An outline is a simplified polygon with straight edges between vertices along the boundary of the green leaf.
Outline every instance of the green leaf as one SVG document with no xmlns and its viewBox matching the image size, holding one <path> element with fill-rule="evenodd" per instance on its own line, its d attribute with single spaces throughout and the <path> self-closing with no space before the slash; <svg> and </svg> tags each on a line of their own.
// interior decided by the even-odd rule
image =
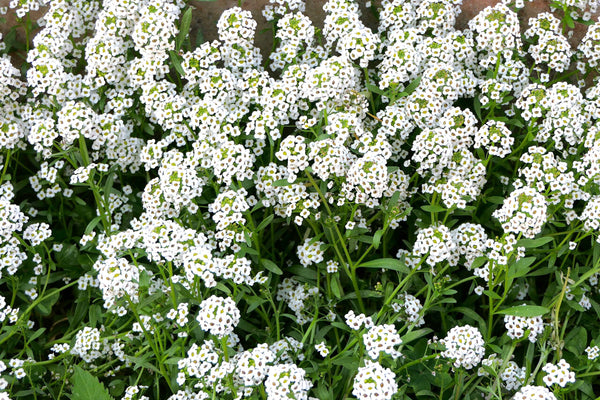
<svg viewBox="0 0 600 400">
<path fill-rule="evenodd" d="M 98 380 L 99 379 L 75 364 L 74 368 L 71 400 L 114 400 L 102 383 Z"/>
<path fill-rule="evenodd" d="M 271 272 L 277 275 L 282 275 L 283 273 L 281 269 L 272 261 L 267 259 L 262 259 L 261 262 L 262 266 Z"/>
<path fill-rule="evenodd" d="M 136 370 L 140 368 L 145 368 L 154 372 L 160 375 L 160 371 L 152 364 L 146 360 L 146 357 L 138 357 L 128 356 L 128 360 L 132 361 L 135 365 L 134 370 Z"/>
<path fill-rule="evenodd" d="M 184 13 L 181 19 L 181 24 L 180 29 L 178 35 L 176 39 L 176 50 L 180 50 L 183 43 L 188 35 L 190 28 L 192 17 L 192 9 L 188 8 Z"/>
<path fill-rule="evenodd" d="M 422 210 L 432 213 L 433 212 L 443 212 L 447 211 L 447 209 L 439 205 L 426 205 L 421 207 Z"/>
<path fill-rule="evenodd" d="M 503 309 L 505 310 L 496 311 L 496 314 L 509 315 L 523 317 L 532 317 L 541 316 L 550 312 L 550 309 L 542 306 L 530 305 L 522 305 L 518 306 Z"/>
<path fill-rule="evenodd" d="M 268 299 L 261 298 L 257 296 L 248 296 L 246 299 L 247 303 L 249 304 L 248 308 L 246 312 L 249 313 L 253 311 L 257 308 L 262 304 L 268 301 L 266 300 Z"/>
<path fill-rule="evenodd" d="M 376 248 L 374 249 L 378 249 L 381 241 L 381 237 L 382 237 L 384 231 L 381 229 L 380 229 L 376 231 L 373 237 L 373 246 Z"/>
<path fill-rule="evenodd" d="M 185 73 L 181 65 L 180 58 L 179 60 L 179 55 L 174 51 L 170 51 L 169 53 L 172 64 L 175 69 L 179 74 L 181 77 L 185 76 Z"/>
<path fill-rule="evenodd" d="M 508 272 L 508 276 L 513 279 L 525 276 L 529 273 L 530 267 L 536 259 L 535 257 L 525 257 L 510 265 Z"/>
<path fill-rule="evenodd" d="M 292 184 L 288 182 L 287 179 L 279 179 L 281 180 L 277 180 L 272 183 L 273 186 L 276 187 L 288 186 Z"/>
<path fill-rule="evenodd" d="M 356 268 L 365 268 L 378 269 L 393 270 L 408 274 L 410 273 L 410 269 L 406 265 L 404 262 L 398 259 L 390 258 L 381 258 L 383 259 L 372 260 L 361 264 Z"/>
<path fill-rule="evenodd" d="M 430 328 L 423 328 L 413 331 L 409 332 L 403 336 L 401 337 L 402 343 L 403 345 L 407 344 L 411 342 L 432 332 L 434 331 Z"/>
<path fill-rule="evenodd" d="M 581 326 L 578 326 L 570 331 L 565 340 L 565 348 L 577 356 L 580 356 L 584 351 L 587 345 L 587 332 L 585 328 Z"/>
<path fill-rule="evenodd" d="M 337 280 L 336 277 L 332 277 L 331 282 L 331 288 L 332 292 L 337 299 L 340 299 L 341 297 L 341 291 Z"/>
<path fill-rule="evenodd" d="M 261 222 L 256 229 L 259 233 L 261 231 L 269 225 L 274 218 L 274 214 L 270 214 L 268 217 L 261 221 Z"/>
<path fill-rule="evenodd" d="M 542 246 L 554 240 L 552 237 L 540 237 L 542 238 L 534 239 L 522 239 L 518 241 L 516 245 L 517 247 L 534 248 Z"/>
<path fill-rule="evenodd" d="M 415 91 L 418 87 L 420 83 L 422 77 L 420 76 L 408 84 L 404 90 L 400 95 L 399 97 L 403 97 L 409 95 Z"/>
</svg>

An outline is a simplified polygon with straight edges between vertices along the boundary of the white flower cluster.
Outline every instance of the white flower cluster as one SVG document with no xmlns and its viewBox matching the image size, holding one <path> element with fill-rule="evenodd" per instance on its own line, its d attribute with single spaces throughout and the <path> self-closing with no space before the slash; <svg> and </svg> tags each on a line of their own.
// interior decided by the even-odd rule
<svg viewBox="0 0 600 400">
<path fill-rule="evenodd" d="M 425 322 L 423 317 L 421 314 L 423 307 L 419 299 L 412 295 L 407 293 L 402 293 L 397 301 L 392 302 L 391 306 L 393 310 L 397 313 L 401 313 L 403 318 L 408 322 L 413 324 L 417 327 L 422 326 Z"/>
<path fill-rule="evenodd" d="M 352 329 L 357 331 L 361 329 L 363 325 L 367 329 L 373 328 L 374 324 L 372 318 L 368 317 L 361 313 L 361 314 L 356 315 L 354 310 L 349 310 L 344 317 L 346 324 Z"/>
<path fill-rule="evenodd" d="M 103 352 L 101 348 L 102 344 L 100 340 L 100 331 L 96 328 L 85 327 L 76 333 L 75 342 L 70 351 L 72 355 L 81 357 L 85 362 L 90 363 L 103 356 Z"/>
<path fill-rule="evenodd" d="M 478 376 L 484 376 L 489 377 L 490 375 L 488 369 L 493 370 L 495 374 L 499 374 L 504 388 L 509 391 L 518 389 L 525 383 L 526 373 L 526 367 L 520 367 L 513 361 L 508 361 L 502 370 L 500 371 L 502 364 L 502 359 L 498 357 L 498 354 L 494 353 L 482 361 L 482 365 L 478 370 Z M 484 368 L 484 366 L 488 368 Z"/>
<path fill-rule="evenodd" d="M 553 393 L 544 387 L 528 385 L 523 387 L 513 396 L 512 400 L 557 400 Z"/>
<path fill-rule="evenodd" d="M 530 27 L 524 32 L 525 37 L 529 39 L 533 42 L 528 48 L 528 52 L 534 60 L 536 64 L 546 64 L 548 68 L 560 72 L 564 72 L 570 65 L 573 52 L 567 38 L 562 34 L 560 26 L 560 20 L 550 13 L 542 13 L 529 20 Z"/>
<path fill-rule="evenodd" d="M 143 267 L 134 265 L 124 258 L 106 258 L 108 259 L 99 258 L 94 264 L 94 268 L 98 273 L 97 277 L 104 301 L 104 305 L 106 309 L 111 309 L 119 300 L 124 298 L 134 303 L 139 302 L 139 281 L 140 271 Z"/>
<path fill-rule="evenodd" d="M 496 210 L 492 215 L 500 221 L 505 232 L 512 232 L 518 234 L 522 234 L 527 238 L 532 238 L 536 235 L 541 232 L 543 226 L 547 219 L 547 201 L 545 197 L 535 189 L 528 187 L 524 187 L 519 189 L 514 190 L 504 202 L 502 207 Z"/>
<path fill-rule="evenodd" d="M 427 256 L 426 263 L 433 267 L 437 264 L 445 260 L 449 260 L 455 250 L 456 245 L 452 238 L 450 229 L 443 225 L 435 225 L 423 229 L 419 229 L 417 235 L 412 254 L 415 256 Z"/>
<path fill-rule="evenodd" d="M 287 400 L 291 398 L 299 400 L 308 400 L 308 392 L 311 388 L 312 384 L 309 380 L 305 378 L 306 372 L 304 369 L 300 368 L 294 364 L 277 364 L 269 368 L 268 375 L 264 385 L 268 398 L 275 400 Z"/>
<path fill-rule="evenodd" d="M 485 343 L 481 334 L 478 329 L 469 325 L 461 326 L 457 326 L 451 329 L 445 338 L 440 340 L 440 343 L 444 345 L 446 349 L 441 354 L 441 356 L 453 360 L 453 364 L 455 368 L 463 367 L 466 369 L 471 369 L 481 362 L 485 353 Z"/>
<path fill-rule="evenodd" d="M 590 360 L 594 360 L 600 356 L 600 347 L 596 346 L 589 346 L 585 349 L 587 356 L 588 359 Z"/>
<path fill-rule="evenodd" d="M 357 373 L 354 378 L 352 394 L 359 400 L 390 400 L 398 390 L 398 386 L 394 372 L 390 369 L 382 366 L 377 362 L 365 360 L 365 365 L 359 368 Z"/>
<path fill-rule="evenodd" d="M 548 363 L 541 369 L 548 374 L 543 378 L 544 383 L 549 387 L 556 384 L 564 388 L 567 383 L 574 383 L 576 379 L 575 378 L 575 373 L 572 371 L 570 371 L 570 364 L 563 359 L 561 359 L 557 365 L 550 363 Z"/>
<path fill-rule="evenodd" d="M 465 258 L 464 266 L 469 270 L 471 270 L 473 261 L 478 257 L 482 256 L 487 248 L 486 244 L 488 237 L 483 226 L 479 224 L 469 223 L 463 223 L 451 232 L 453 240 L 456 244 L 456 253 Z"/>
<path fill-rule="evenodd" d="M 308 299 L 313 296 L 320 296 L 318 287 L 312 287 L 308 288 L 306 284 L 300 283 L 292 278 L 284 278 L 282 282 L 278 286 L 276 301 L 285 301 L 295 314 L 297 323 L 302 325 L 310 321 L 312 317 L 309 314 L 306 309 L 310 303 Z"/>
<path fill-rule="evenodd" d="M 394 325 L 390 324 L 385 324 L 383 325 L 376 325 L 372 327 L 362 336 L 364 345 L 368 355 L 374 360 L 377 360 L 382 352 L 388 354 L 395 359 L 402 355 L 398 350 L 394 349 L 395 346 L 401 344 L 402 341 Z"/>
<path fill-rule="evenodd" d="M 535 343 L 538 336 L 542 334 L 544 329 L 544 324 L 541 317 L 522 317 L 509 315 L 505 315 L 504 320 L 505 326 L 507 330 L 507 335 L 512 339 L 518 339 L 523 337 L 526 331 L 529 331 L 528 338 L 530 342 Z"/>
<path fill-rule="evenodd" d="M 235 356 L 235 375 L 237 379 L 241 380 L 244 386 L 256 386 L 261 384 L 266 378 L 270 368 L 269 366 L 275 359 L 275 354 L 270 350 L 266 344 L 259 344 L 254 349 L 245 351 Z"/>
<path fill-rule="evenodd" d="M 235 303 L 231 298 L 224 298 L 213 295 L 202 301 L 200 305 L 200 309 L 197 318 L 201 329 L 221 338 L 230 335 L 240 320 L 240 312 Z"/>
<path fill-rule="evenodd" d="M 510 130 L 504 122 L 500 121 L 490 120 L 483 125 L 477 132 L 475 135 L 475 148 L 483 148 L 491 155 L 503 158 L 510 154 L 514 139 L 511 134 Z"/>
<path fill-rule="evenodd" d="M 297 247 L 297 255 L 299 259 L 302 266 L 307 267 L 311 265 L 321 263 L 324 259 L 324 251 L 320 248 L 325 244 L 320 241 L 314 241 L 310 238 L 306 238 L 303 244 Z"/>
</svg>

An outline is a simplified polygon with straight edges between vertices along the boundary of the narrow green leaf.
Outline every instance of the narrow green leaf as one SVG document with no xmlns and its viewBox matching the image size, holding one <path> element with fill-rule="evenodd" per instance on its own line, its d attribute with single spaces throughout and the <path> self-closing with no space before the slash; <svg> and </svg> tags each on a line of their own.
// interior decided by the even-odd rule
<svg viewBox="0 0 600 400">
<path fill-rule="evenodd" d="M 331 288 L 332 292 L 337 299 L 340 299 L 341 297 L 341 293 L 337 278 L 336 280 L 336 277 L 332 277 L 331 282 Z"/>
<path fill-rule="evenodd" d="M 410 273 L 410 269 L 406 265 L 404 262 L 398 259 L 390 258 L 381 258 L 383 259 L 372 260 L 361 264 L 356 268 L 363 268 L 380 269 L 393 270 L 401 272 L 406 274 Z"/>
<path fill-rule="evenodd" d="M 534 248 L 542 246 L 554 240 L 552 237 L 540 237 L 542 238 L 532 239 L 522 239 L 517 242 L 516 246 L 519 247 Z"/>
<path fill-rule="evenodd" d="M 422 206 L 421 209 L 427 212 L 443 212 L 447 211 L 447 209 L 439 205 L 424 205 L 426 206 Z"/>
<path fill-rule="evenodd" d="M 261 263 L 263 267 L 277 275 L 282 275 L 283 273 L 281 269 L 272 261 L 267 259 L 263 259 L 262 258 Z"/>
<path fill-rule="evenodd" d="M 180 62 L 179 55 L 174 51 L 170 51 L 169 53 L 173 66 L 175 69 L 179 74 L 182 78 L 185 74 Z"/>
<path fill-rule="evenodd" d="M 409 332 L 408 333 L 401 337 L 402 343 L 404 345 L 411 342 L 432 332 L 434 331 L 430 328 L 424 328 Z"/>
<path fill-rule="evenodd" d="M 113 400 L 113 398 L 104 386 L 98 379 L 98 378 L 76 365 L 74 367 L 72 392 L 71 396 L 71 400 Z"/>
<path fill-rule="evenodd" d="M 192 9 L 188 7 L 181 18 L 181 24 L 178 35 L 176 39 L 176 50 L 180 50 L 183 43 L 188 35 L 190 28 L 192 17 Z"/>
<path fill-rule="evenodd" d="M 496 312 L 496 314 L 509 315 L 523 317 L 534 317 L 543 315 L 549 313 L 550 309 L 542 306 L 532 305 L 519 305 L 521 306 L 510 307 Z"/>
<path fill-rule="evenodd" d="M 259 233 L 261 231 L 269 225 L 274 218 L 274 214 L 270 214 L 268 217 L 261 221 L 261 222 L 256 229 Z"/>
</svg>

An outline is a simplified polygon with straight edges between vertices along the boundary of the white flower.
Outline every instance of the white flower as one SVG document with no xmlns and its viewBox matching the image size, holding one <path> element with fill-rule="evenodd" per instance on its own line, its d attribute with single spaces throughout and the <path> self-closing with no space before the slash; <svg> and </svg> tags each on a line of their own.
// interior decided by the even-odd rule
<svg viewBox="0 0 600 400">
<path fill-rule="evenodd" d="M 200 324 L 201 329 L 221 338 L 227 336 L 233 332 L 233 330 L 240 320 L 240 313 L 234 301 L 229 298 L 223 298 L 214 295 L 202 301 L 197 319 Z"/>
<path fill-rule="evenodd" d="M 360 400 L 390 400 L 394 394 L 398 391 L 398 386 L 395 380 L 395 375 L 393 371 L 388 368 L 382 367 L 379 363 L 366 360 L 364 367 L 360 367 L 354 379 L 352 394 Z"/>
<path fill-rule="evenodd" d="M 452 359 L 455 368 L 463 367 L 466 369 L 471 369 L 481 362 L 485 353 L 485 343 L 481 334 L 478 329 L 469 325 L 461 326 L 457 326 L 451 329 L 445 338 L 439 341 L 447 348 L 440 354 L 444 357 Z"/>
</svg>

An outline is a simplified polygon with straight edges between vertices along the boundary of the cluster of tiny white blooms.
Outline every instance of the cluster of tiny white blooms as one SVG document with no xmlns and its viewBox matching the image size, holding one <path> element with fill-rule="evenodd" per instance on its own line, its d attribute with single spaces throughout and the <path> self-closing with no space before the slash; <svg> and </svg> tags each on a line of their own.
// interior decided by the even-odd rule
<svg viewBox="0 0 600 400">
<path fill-rule="evenodd" d="M 543 226 L 547 219 L 547 199 L 535 189 L 528 187 L 523 187 L 512 192 L 505 200 L 501 208 L 497 209 L 492 215 L 500 221 L 505 232 L 521 233 L 527 238 L 532 238 L 536 235 L 541 232 Z"/>
<path fill-rule="evenodd" d="M 557 400 L 553 393 L 544 387 L 528 385 L 523 387 L 513 396 L 512 400 Z"/>
<path fill-rule="evenodd" d="M 371 31 L 368 27 L 361 26 L 351 30 L 338 41 L 337 49 L 341 55 L 358 64 L 361 68 L 365 68 L 368 66 L 369 62 L 373 60 L 380 41 L 379 37 Z"/>
<path fill-rule="evenodd" d="M 418 21 L 418 29 L 423 33 L 430 33 L 435 36 L 443 36 L 454 29 L 456 18 L 460 11 L 461 0 L 448 0 L 444 1 L 434 0 L 425 0 L 419 3 L 415 10 Z"/>
<path fill-rule="evenodd" d="M 509 361 L 504 369 L 500 374 L 505 389 L 510 391 L 518 389 L 525 383 L 526 377 L 526 367 L 520 367 L 513 361 Z"/>
<path fill-rule="evenodd" d="M 543 378 L 544 383 L 549 387 L 556 384 L 564 388 L 567 383 L 574 383 L 576 380 L 574 371 L 570 371 L 570 364 L 563 359 L 561 359 L 557 365 L 550 363 L 548 363 L 541 369 L 548 374 Z"/>
<path fill-rule="evenodd" d="M 101 350 L 100 331 L 96 328 L 85 327 L 76 333 L 75 343 L 69 352 L 73 355 L 78 356 L 88 363 L 92 362 L 103 355 Z"/>
<path fill-rule="evenodd" d="M 310 238 L 306 238 L 303 244 L 297 246 L 297 255 L 299 259 L 301 264 L 305 267 L 322 262 L 324 258 L 324 253 L 321 247 L 324 246 L 324 243 L 320 241 L 314 241 Z"/>
<path fill-rule="evenodd" d="M 354 310 L 348 311 L 344 317 L 346 323 L 351 329 L 359 331 L 363 325 L 368 329 L 374 326 L 372 318 L 364 315 L 366 314 L 360 314 L 356 315 Z"/>
<path fill-rule="evenodd" d="M 303 349 L 303 343 L 291 337 L 284 337 L 284 338 L 270 345 L 269 348 L 276 356 L 275 363 L 293 363 L 294 358 L 295 358 L 301 361 L 304 359 L 304 355 L 299 352 Z"/>
<path fill-rule="evenodd" d="M 270 68 L 274 70 L 280 69 L 293 62 L 298 56 L 301 51 L 311 47 L 314 38 L 315 30 L 311 20 L 300 12 L 287 14 L 277 21 L 277 30 L 275 36 L 280 41 L 278 48 L 269 55 L 271 61 Z"/>
<path fill-rule="evenodd" d="M 549 88 L 548 92 L 549 108 L 544 116 L 540 128 L 535 137 L 536 140 L 545 143 L 552 139 L 557 150 L 567 150 L 565 154 L 573 154 L 577 152 L 576 148 L 585 136 L 586 130 L 591 123 L 590 114 L 587 110 L 586 101 L 581 92 L 576 86 L 563 82 L 557 82 Z M 565 149 L 565 142 L 567 146 Z"/>
<path fill-rule="evenodd" d="M 507 155 L 511 153 L 511 147 L 514 143 L 514 139 L 511 134 L 511 132 L 504 122 L 500 121 L 490 120 L 479 129 L 475 135 L 475 141 L 474 148 L 483 148 L 488 151 L 489 154 L 503 158 Z"/>
<path fill-rule="evenodd" d="M 112 308 L 119 299 L 126 298 L 134 303 L 138 303 L 139 275 L 141 268 L 128 262 L 125 258 L 110 258 L 104 259 L 100 257 L 94 264 L 94 268 L 98 273 L 97 278 L 99 283 L 99 287 L 102 292 L 104 301 L 104 305 L 106 309 Z"/>
<path fill-rule="evenodd" d="M 542 334 L 544 329 L 544 324 L 541 317 L 523 317 L 507 315 L 504 318 L 505 327 L 507 330 L 507 335 L 512 339 L 517 339 L 522 338 L 527 330 L 529 330 L 529 334 L 528 338 L 530 342 L 535 343 L 538 336 Z"/>
<path fill-rule="evenodd" d="M 234 365 L 229 362 L 219 362 L 221 355 L 217 347 L 211 339 L 203 342 L 199 347 L 195 342 L 187 352 L 187 357 L 179 360 L 177 366 L 179 370 L 177 378 L 177 383 L 182 387 L 186 381 L 186 376 L 201 379 L 196 385 L 196 389 L 203 389 L 208 388 L 212 391 L 214 388 L 219 392 L 223 391 L 221 380 L 231 373 Z M 204 400 L 208 396 L 203 396 L 199 398 Z"/>
<path fill-rule="evenodd" d="M 540 21 L 538 24 L 530 18 L 530 25 L 532 25 L 528 30 L 529 38 L 534 42 L 528 47 L 528 52 L 537 64 L 545 64 L 551 69 L 560 72 L 564 72 L 570 66 L 571 58 L 574 53 L 566 37 L 561 33 L 559 28 L 554 21 Z M 548 17 L 542 16 L 543 20 Z"/>
<path fill-rule="evenodd" d="M 391 304 L 393 310 L 397 313 L 401 313 L 403 319 L 417 327 L 422 326 L 425 322 L 423 317 L 421 313 L 423 307 L 419 299 L 412 295 L 407 293 L 404 293 L 399 296 L 399 299 Z"/>
<path fill-rule="evenodd" d="M 377 362 L 373 362 L 369 360 L 365 360 L 365 366 L 359 368 L 353 382 L 353 389 L 352 393 L 358 400 L 390 400 L 398 390 L 398 386 L 396 382 L 396 377 L 394 373 L 391 369 L 383 367 Z"/>
<path fill-rule="evenodd" d="M 151 0 L 140 4 L 139 12 L 140 14 L 133 28 L 131 36 L 136 50 L 140 52 L 142 59 L 147 59 L 153 61 L 164 61 L 168 56 L 168 51 L 174 50 L 175 44 L 172 39 L 178 32 L 175 24 L 180 12 L 180 7 L 171 0 Z"/>
<path fill-rule="evenodd" d="M 468 23 L 470 29 L 475 32 L 474 37 L 477 49 L 481 54 L 481 59 L 480 63 L 484 66 L 492 65 L 496 63 L 497 56 L 500 52 L 505 59 L 511 59 L 514 51 L 520 51 L 522 46 L 519 21 L 516 13 L 503 4 L 499 3 L 492 7 L 487 7 L 481 11 L 472 19 Z"/>
<path fill-rule="evenodd" d="M 445 338 L 440 340 L 440 343 L 444 345 L 446 349 L 441 354 L 441 356 L 453 360 L 453 364 L 455 368 L 463 367 L 466 369 L 471 369 L 481 362 L 485 353 L 485 343 L 481 334 L 478 329 L 469 325 L 461 326 L 457 326 L 451 329 Z"/>
<path fill-rule="evenodd" d="M 415 139 L 412 145 L 412 149 L 413 153 L 412 160 L 418 164 L 417 171 L 422 175 L 432 174 L 435 175 L 440 175 L 443 169 L 450 163 L 453 152 L 453 143 L 451 131 L 447 129 L 437 128 L 435 129 L 424 129 Z"/>
<path fill-rule="evenodd" d="M 52 232 L 49 225 L 45 223 L 35 223 L 30 225 L 24 230 L 22 235 L 23 239 L 29 241 L 32 246 L 36 246 L 41 243 L 52 235 Z"/>
<path fill-rule="evenodd" d="M 259 49 L 253 46 L 254 37 L 257 23 L 252 17 L 251 11 L 243 10 L 239 7 L 234 7 L 224 11 L 217 22 L 219 38 L 223 44 L 220 49 L 225 67 L 236 74 L 240 74 L 250 69 L 259 68 L 262 58 Z"/>
<path fill-rule="evenodd" d="M 567 195 L 576 190 L 575 178 L 573 171 L 568 171 L 567 163 L 557 158 L 554 153 L 548 152 L 545 148 L 537 146 L 532 146 L 522 155 L 520 161 L 524 164 L 519 169 L 519 175 L 525 182 L 529 186 L 536 189 L 541 192 L 546 191 L 549 204 L 558 204 Z"/>
<path fill-rule="evenodd" d="M 171 320 L 174 320 L 177 325 L 182 328 L 188 323 L 189 305 L 183 302 L 177 305 L 177 309 L 172 309 L 167 313 L 166 317 Z"/>
<path fill-rule="evenodd" d="M 585 35 L 579 44 L 577 50 L 585 57 L 586 61 L 583 68 L 583 72 L 587 72 L 585 69 L 586 64 L 590 68 L 597 69 L 599 65 L 600 55 L 600 24 L 593 24 L 588 27 Z"/>
<path fill-rule="evenodd" d="M 306 149 L 305 138 L 298 136 L 287 136 L 281 143 L 279 149 L 275 154 L 278 160 L 283 161 L 287 161 L 287 167 L 289 174 L 287 178 L 288 182 L 294 182 L 297 174 L 305 169 L 309 164 Z"/>
<path fill-rule="evenodd" d="M 263 15 L 267 21 L 272 21 L 277 16 L 283 16 L 290 13 L 297 12 L 305 12 L 306 6 L 304 0 L 269 0 L 269 4 L 265 5 L 263 11 Z"/>
<path fill-rule="evenodd" d="M 584 222 L 584 229 L 587 231 L 595 231 L 600 229 L 600 196 L 597 195 L 592 197 L 587 201 L 584 209 L 580 216 L 580 220 Z"/>
<path fill-rule="evenodd" d="M 261 384 L 266 379 L 270 364 L 275 360 L 275 354 L 269 349 L 267 344 L 259 344 L 254 349 L 244 351 L 236 357 L 236 377 L 242 381 L 243 385 L 248 386 L 256 386 Z"/>
<path fill-rule="evenodd" d="M 290 308 L 294 311 L 298 323 L 302 325 L 310 320 L 310 315 L 305 310 L 306 306 L 310 303 L 306 300 L 311 296 L 319 295 L 319 291 L 317 287 L 308 287 L 304 284 L 299 282 L 292 278 L 284 278 L 282 282 L 278 285 L 277 297 L 275 298 L 279 301 L 285 301 Z"/>
<path fill-rule="evenodd" d="M 482 189 L 486 182 L 486 169 L 482 161 L 478 160 L 472 152 L 465 148 L 455 151 L 450 161 L 440 176 L 432 176 L 427 183 L 422 184 L 422 191 L 425 193 L 439 193 L 444 204 L 448 208 L 456 207 L 465 209 L 468 202 L 476 199 L 480 194 Z"/>
<path fill-rule="evenodd" d="M 135 385 L 137 386 L 128 386 L 125 391 L 121 400 L 133 400 L 137 397 L 137 400 L 149 400 L 149 397 L 145 396 L 138 396 L 140 397 L 135 396 L 140 393 L 142 389 L 147 389 L 148 387 L 149 386 L 138 385 L 140 386 Z"/>
<path fill-rule="evenodd" d="M 266 393 L 269 400 L 287 400 L 291 398 L 299 400 L 308 400 L 308 391 L 312 388 L 312 384 L 309 380 L 305 378 L 306 372 L 304 369 L 300 368 L 294 364 L 279 364 L 269 367 L 268 376 L 264 384 Z"/>
<path fill-rule="evenodd" d="M 396 359 L 402 355 L 399 351 L 394 348 L 397 345 L 401 344 L 402 341 L 394 325 L 390 324 L 385 324 L 383 325 L 376 325 L 370 328 L 362 337 L 365 348 L 368 354 L 373 360 L 377 360 L 379 357 L 381 352 L 389 354 L 392 358 Z"/>
<path fill-rule="evenodd" d="M 371 202 L 381 198 L 388 187 L 389 177 L 387 170 L 387 163 L 384 157 L 374 152 L 369 152 L 353 161 L 346 175 L 346 184 L 342 191 L 346 193 L 346 199 L 363 204 L 374 204 Z"/>
<path fill-rule="evenodd" d="M 320 356 L 324 358 L 328 356 L 330 352 L 330 351 L 325 342 L 323 341 L 321 341 L 321 342 L 315 345 L 315 350 L 317 350 L 318 351 Z"/>
<path fill-rule="evenodd" d="M 415 256 L 427 256 L 426 263 L 433 267 L 437 264 L 445 260 L 449 260 L 456 248 L 456 243 L 452 240 L 452 236 L 449 228 L 444 225 L 435 225 L 427 228 L 423 228 L 418 230 L 416 242 L 415 241 L 412 253 Z"/>
<path fill-rule="evenodd" d="M 213 295 L 201 302 L 199 313 L 196 319 L 199 323 L 202 330 L 206 331 L 221 338 L 230 335 L 240 320 L 240 312 L 235 303 L 231 298 L 224 298 Z"/>
<path fill-rule="evenodd" d="M 489 371 L 485 367 L 492 369 L 494 373 L 499 375 L 502 380 L 502 384 L 505 389 L 510 391 L 515 390 L 521 387 L 525 381 L 526 375 L 526 367 L 520 367 L 513 361 L 508 361 L 504 367 L 504 369 L 500 371 L 502 365 L 502 361 L 495 352 L 481 361 L 482 366 L 478 370 L 478 376 L 482 376 L 489 377 L 490 375 Z"/>
<path fill-rule="evenodd" d="M 326 264 L 326 269 L 327 273 L 332 274 L 338 272 L 339 267 L 339 263 L 337 261 L 333 260 L 328 260 Z"/>
<path fill-rule="evenodd" d="M 594 360 L 600 356 L 600 346 L 599 348 L 596 344 L 595 346 L 588 346 L 585 350 L 588 359 L 590 360 Z"/>
<path fill-rule="evenodd" d="M 456 244 L 456 254 L 465 258 L 464 266 L 469 270 L 471 270 L 473 261 L 478 257 L 483 256 L 486 249 L 486 242 L 488 238 L 484 228 L 480 224 L 468 223 L 463 223 L 451 232 L 453 240 Z"/>
</svg>

